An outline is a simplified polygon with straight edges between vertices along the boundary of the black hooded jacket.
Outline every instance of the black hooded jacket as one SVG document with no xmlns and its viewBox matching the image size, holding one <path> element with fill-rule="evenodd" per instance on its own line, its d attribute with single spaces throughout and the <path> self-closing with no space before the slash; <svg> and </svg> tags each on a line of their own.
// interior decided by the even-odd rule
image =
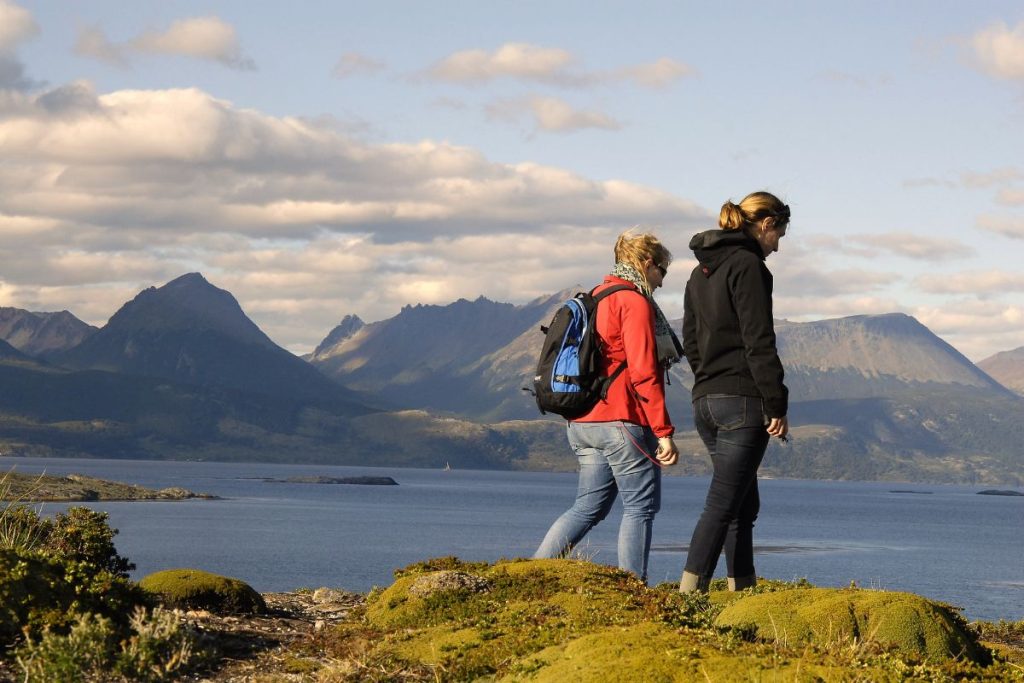
<svg viewBox="0 0 1024 683">
<path fill-rule="evenodd" d="M 788 390 L 783 382 L 784 371 L 777 352 L 772 310 L 773 277 L 763 262 L 765 258 L 759 242 L 742 231 L 709 230 L 695 235 L 689 243 L 699 262 L 686 285 L 683 330 L 684 352 L 695 377 L 692 395 L 694 399 L 711 394 L 729 394 L 762 398 L 766 415 L 771 418 L 786 417 L 788 406 Z"/>
</svg>

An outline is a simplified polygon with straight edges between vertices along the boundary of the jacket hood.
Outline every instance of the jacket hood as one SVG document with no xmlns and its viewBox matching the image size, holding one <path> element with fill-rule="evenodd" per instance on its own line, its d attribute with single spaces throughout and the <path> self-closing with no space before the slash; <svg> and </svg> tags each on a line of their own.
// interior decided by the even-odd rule
<svg viewBox="0 0 1024 683">
<path fill-rule="evenodd" d="M 689 247 L 694 253 L 705 276 L 709 276 L 731 257 L 741 251 L 748 251 L 754 254 L 761 260 L 765 260 L 765 256 L 759 243 L 752 237 L 742 230 L 731 230 L 713 229 L 696 234 L 690 240 Z"/>
</svg>

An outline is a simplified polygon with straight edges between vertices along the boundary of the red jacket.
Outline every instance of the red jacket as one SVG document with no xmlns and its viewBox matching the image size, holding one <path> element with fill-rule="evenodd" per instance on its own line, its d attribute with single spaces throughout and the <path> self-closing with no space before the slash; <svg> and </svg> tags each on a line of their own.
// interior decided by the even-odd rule
<svg viewBox="0 0 1024 683">
<path fill-rule="evenodd" d="M 589 412 L 573 421 L 582 422 L 624 421 L 650 427 L 658 437 L 673 436 L 674 429 L 665 406 L 664 373 L 657 361 L 657 349 L 654 331 L 654 310 L 646 298 L 638 292 L 621 291 L 610 295 L 601 301 L 597 307 L 596 332 L 602 343 L 603 374 L 608 377 L 625 360 L 628 366 L 611 384 L 606 399 L 599 401 Z M 627 281 L 608 275 L 595 290 L 595 294 L 613 285 L 632 285 Z"/>
</svg>

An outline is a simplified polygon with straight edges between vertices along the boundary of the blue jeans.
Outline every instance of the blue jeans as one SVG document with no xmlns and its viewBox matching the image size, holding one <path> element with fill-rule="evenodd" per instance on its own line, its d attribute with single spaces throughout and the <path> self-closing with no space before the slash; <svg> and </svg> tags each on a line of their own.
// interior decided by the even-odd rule
<svg viewBox="0 0 1024 683">
<path fill-rule="evenodd" d="M 728 576 L 736 578 L 754 576 L 752 531 L 760 506 L 757 482 L 757 471 L 769 442 L 761 398 L 718 394 L 702 397 L 694 401 L 694 415 L 696 428 L 712 458 L 713 474 L 702 515 L 693 532 L 685 567 L 686 571 L 708 579 L 713 575 L 720 555 L 725 550 Z"/>
<path fill-rule="evenodd" d="M 550 558 L 563 556 L 582 540 L 587 532 L 608 515 L 618 492 L 622 496 L 623 514 L 618 537 L 618 566 L 635 574 L 646 582 L 653 518 L 660 508 L 661 468 L 651 460 L 657 449 L 657 439 L 650 428 L 623 422 L 569 422 L 567 426 L 568 439 L 578 458 L 580 468 L 577 495 L 574 505 L 553 523 L 533 558 Z"/>
</svg>

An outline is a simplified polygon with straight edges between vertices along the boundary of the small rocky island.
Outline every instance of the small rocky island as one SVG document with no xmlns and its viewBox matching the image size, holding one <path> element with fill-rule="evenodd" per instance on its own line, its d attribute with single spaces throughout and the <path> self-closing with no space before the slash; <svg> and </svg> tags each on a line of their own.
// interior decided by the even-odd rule
<svg viewBox="0 0 1024 683">
<path fill-rule="evenodd" d="M 58 476 L 19 473 L 11 471 L 0 477 L 0 501 L 43 502 L 135 501 L 160 500 L 217 499 L 217 496 L 196 493 L 180 487 L 156 489 L 73 474 Z"/>
<path fill-rule="evenodd" d="M 1001 490 L 990 489 L 986 490 L 980 491 L 979 490 L 978 495 L 1007 496 L 1017 496 L 1019 497 L 1024 496 L 1024 493 L 1014 490 Z"/>
</svg>

